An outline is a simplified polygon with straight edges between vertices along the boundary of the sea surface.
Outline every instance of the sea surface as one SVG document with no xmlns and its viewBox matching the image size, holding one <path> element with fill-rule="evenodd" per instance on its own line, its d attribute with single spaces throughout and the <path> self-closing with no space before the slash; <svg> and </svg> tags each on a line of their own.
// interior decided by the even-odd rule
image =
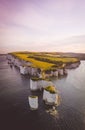
<svg viewBox="0 0 85 130">
<path fill-rule="evenodd" d="M 26 76 L 21 75 L 18 69 L 14 67 L 10 67 L 10 66 L 7 62 L 5 56 L 0 56 L 0 130 L 85 130 L 85 61 L 81 61 L 81 63 L 79 67 L 68 71 L 68 75 L 66 77 L 62 77 L 59 79 L 56 78 L 52 80 L 56 87 L 61 98 L 61 100 L 60 104 L 56 109 L 56 113 L 54 114 L 49 112 L 49 107 L 48 107 L 43 103 L 42 98 L 42 92 L 38 91 L 39 92 L 31 92 L 30 89 L 30 79 L 28 75 Z M 31 95 L 38 95 L 39 99 L 39 109 L 36 111 L 31 111 L 29 105 L 28 100 L 28 96 Z"/>
</svg>

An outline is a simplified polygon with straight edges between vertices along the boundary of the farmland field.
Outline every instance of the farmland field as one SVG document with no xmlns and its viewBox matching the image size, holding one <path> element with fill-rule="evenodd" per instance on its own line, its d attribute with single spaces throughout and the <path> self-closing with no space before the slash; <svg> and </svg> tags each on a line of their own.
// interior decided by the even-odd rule
<svg viewBox="0 0 85 130">
<path fill-rule="evenodd" d="M 76 58 L 72 57 L 63 57 L 59 55 L 55 55 L 51 53 L 46 53 L 42 52 L 44 53 L 38 52 L 14 52 L 12 53 L 11 54 L 18 58 L 32 63 L 32 67 L 35 67 L 43 69 L 43 70 L 47 70 L 48 68 L 48 70 L 55 67 L 55 66 L 57 67 L 61 67 L 64 65 L 62 64 L 73 63 L 80 61 Z"/>
</svg>

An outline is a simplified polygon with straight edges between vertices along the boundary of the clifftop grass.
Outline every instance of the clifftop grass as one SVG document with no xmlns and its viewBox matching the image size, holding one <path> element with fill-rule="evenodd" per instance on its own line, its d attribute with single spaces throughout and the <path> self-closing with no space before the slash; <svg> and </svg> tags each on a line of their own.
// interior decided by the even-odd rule
<svg viewBox="0 0 85 130">
<path fill-rule="evenodd" d="M 24 60 L 32 63 L 32 65 L 30 66 L 34 67 L 39 68 L 43 70 L 51 70 L 53 67 L 53 69 L 58 67 L 59 69 L 59 67 L 63 68 L 63 64 L 64 65 L 68 63 L 74 63 L 80 61 L 76 58 L 68 57 L 70 58 L 66 57 L 62 57 L 58 55 L 59 56 L 55 55 L 57 56 L 50 54 L 52 53 L 45 54 L 47 53 L 35 52 L 14 52 L 10 54 L 12 54 L 12 55 L 22 60 Z"/>
<path fill-rule="evenodd" d="M 38 96 L 31 95 L 28 97 L 34 98 L 38 98 Z"/>
<path fill-rule="evenodd" d="M 55 64 L 50 63 L 37 60 L 33 59 L 35 58 L 31 58 L 27 57 L 30 56 L 30 54 L 24 54 L 16 53 L 11 53 L 18 58 L 32 63 L 32 67 L 35 67 L 43 69 L 44 70 L 49 69 Z M 32 55 L 33 55 L 32 53 L 31 56 Z"/>
<path fill-rule="evenodd" d="M 48 86 L 44 89 L 47 91 L 51 93 L 56 93 L 56 90 L 54 86 Z"/>
</svg>

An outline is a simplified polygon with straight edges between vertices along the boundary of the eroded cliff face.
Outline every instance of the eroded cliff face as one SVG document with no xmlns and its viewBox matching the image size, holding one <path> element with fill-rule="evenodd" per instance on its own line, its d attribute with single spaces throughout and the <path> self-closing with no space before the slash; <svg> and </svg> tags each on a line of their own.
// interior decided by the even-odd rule
<svg viewBox="0 0 85 130">
<path fill-rule="evenodd" d="M 67 69 L 74 69 L 78 67 L 79 67 L 80 63 L 80 60 L 79 62 L 68 64 L 66 66 Z"/>
<path fill-rule="evenodd" d="M 44 100 L 46 104 L 51 105 L 58 105 L 58 94 L 56 93 L 51 93 L 48 91 L 44 90 L 43 93 L 43 100 Z"/>
<path fill-rule="evenodd" d="M 22 66 L 20 66 L 20 73 L 24 75 L 29 73 L 29 71 L 28 67 Z"/>
<path fill-rule="evenodd" d="M 41 90 L 47 86 L 54 85 L 51 81 L 41 80 L 33 81 L 35 80 L 30 79 L 30 88 L 32 91 Z"/>
<path fill-rule="evenodd" d="M 38 96 L 29 96 L 28 99 L 30 107 L 31 110 L 35 110 L 38 109 Z"/>
</svg>

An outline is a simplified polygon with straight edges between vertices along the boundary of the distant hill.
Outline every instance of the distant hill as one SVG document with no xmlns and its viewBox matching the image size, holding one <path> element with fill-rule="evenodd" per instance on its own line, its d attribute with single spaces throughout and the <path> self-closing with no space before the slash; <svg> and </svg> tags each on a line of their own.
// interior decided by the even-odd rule
<svg viewBox="0 0 85 130">
<path fill-rule="evenodd" d="M 66 53 L 60 52 L 56 52 L 57 55 L 60 55 L 64 57 L 75 57 L 80 59 L 81 60 L 85 60 L 85 53 L 72 53 L 70 52 Z"/>
</svg>

